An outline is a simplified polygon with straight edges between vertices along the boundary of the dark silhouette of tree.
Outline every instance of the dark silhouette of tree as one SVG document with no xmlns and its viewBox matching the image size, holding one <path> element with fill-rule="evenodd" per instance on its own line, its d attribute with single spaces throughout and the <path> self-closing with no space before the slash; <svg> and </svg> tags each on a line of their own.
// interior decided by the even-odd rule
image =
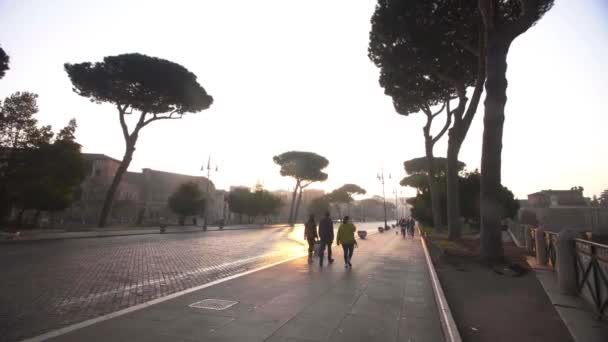
<svg viewBox="0 0 608 342">
<path fill-rule="evenodd" d="M 74 87 L 76 93 L 96 103 L 108 102 L 116 106 L 126 147 L 124 156 L 108 191 L 100 214 L 99 227 L 104 227 L 118 186 L 132 159 L 141 129 L 156 121 L 180 119 L 185 113 L 195 113 L 209 108 L 213 100 L 198 82 L 196 76 L 181 65 L 162 59 L 134 53 L 105 57 L 103 62 L 71 64 L 65 63 L 65 69 Z M 134 128 L 129 131 L 126 117 L 134 114 L 137 118 Z"/>
<path fill-rule="evenodd" d="M 462 215 L 464 219 L 473 229 L 479 229 L 480 211 L 480 173 L 476 170 L 472 172 L 463 172 L 459 178 L 460 196 Z M 417 194 L 415 197 L 408 199 L 408 203 L 412 205 L 412 215 L 424 225 L 429 225 L 432 221 L 430 197 L 428 185 L 419 174 L 415 174 L 402 181 L 402 184 L 413 187 L 417 189 Z M 514 197 L 513 193 L 505 187 L 501 187 L 500 202 L 501 206 L 500 215 L 501 219 L 515 217 L 519 209 L 519 203 Z M 445 188 L 440 193 L 440 204 L 445 207 L 447 200 L 447 195 Z M 444 174 L 439 177 L 438 182 L 445 184 L 447 175 L 448 174 Z"/>
<path fill-rule="evenodd" d="M 45 144 L 50 144 L 53 134 L 50 126 L 38 127 L 38 122 L 34 115 L 38 112 L 37 95 L 30 92 L 16 92 L 0 102 L 0 217 L 5 218 L 21 197 L 22 176 L 18 172 L 29 166 L 25 156 L 25 151 L 39 147 Z"/>
<path fill-rule="evenodd" d="M 324 181 L 329 177 L 322 170 L 328 166 L 329 162 L 326 158 L 315 153 L 311 152 L 294 151 L 290 151 L 273 157 L 273 161 L 278 165 L 281 166 L 280 173 L 283 176 L 287 176 L 295 178 L 296 182 L 292 196 L 288 223 L 293 224 L 297 218 L 298 211 L 302 196 L 303 189 L 315 182 Z M 299 191 L 298 202 L 296 206 L 296 197 Z"/>
<path fill-rule="evenodd" d="M 247 215 L 249 219 L 249 222 L 253 222 L 259 216 L 263 216 L 267 221 L 269 216 L 277 214 L 282 204 L 281 198 L 260 187 L 257 187 L 254 192 L 247 188 L 242 187 L 231 190 L 228 196 L 228 200 L 230 211 L 238 215 L 239 215 L 239 222 L 242 223 L 242 215 Z"/>
<path fill-rule="evenodd" d="M 608 207 L 608 189 L 606 190 L 604 190 L 600 195 L 598 201 L 599 205 L 603 207 Z"/>
<path fill-rule="evenodd" d="M 437 192 L 432 162 L 433 158 L 433 147 L 453 122 L 448 135 L 448 225 L 450 239 L 457 239 L 460 235 L 460 210 L 458 182 L 458 155 L 476 111 L 483 88 L 485 76 L 483 65 L 484 50 L 480 33 L 480 18 L 474 1 L 426 0 L 401 1 L 397 0 L 379 0 L 373 17 L 369 51 L 371 60 L 381 68 L 380 82 L 386 94 L 391 96 L 398 112 L 405 115 L 422 111 L 427 117 L 427 123 L 423 129 L 429 174 L 428 178 L 432 194 Z M 445 106 L 447 114 L 446 123 L 435 137 L 430 133 L 433 118 L 441 113 Z M 434 203 L 435 225 L 441 227 L 438 204 Z M 473 95 L 470 102 L 466 95 L 466 88 L 474 85 Z M 458 104 L 451 110 L 449 102 L 454 98 Z M 438 111 L 433 112 L 430 107 L 443 104 Z"/>
<path fill-rule="evenodd" d="M 179 225 L 184 225 L 186 216 L 196 215 L 202 212 L 205 206 L 205 199 L 202 191 L 196 182 L 187 182 L 180 185 L 172 195 L 168 198 L 168 205 L 171 210 L 179 216 Z"/>
<path fill-rule="evenodd" d="M 418 158 L 414 158 L 404 162 L 404 168 L 407 174 L 413 175 L 417 173 L 428 174 L 429 172 L 428 164 L 425 157 L 420 157 Z M 443 157 L 434 157 L 433 162 L 435 166 L 435 170 L 434 171 L 437 176 L 447 176 L 448 164 L 449 163 L 447 159 Z M 456 162 L 457 171 L 459 172 L 463 170 L 466 164 L 460 161 Z"/>
<path fill-rule="evenodd" d="M 73 118 L 67 126 L 56 135 L 53 143 L 44 143 L 37 147 L 24 150 L 23 155 L 25 162 L 17 172 L 20 182 L 20 207 L 24 210 L 30 209 L 36 211 L 36 219 L 42 211 L 52 212 L 67 209 L 80 195 L 80 186 L 86 175 L 86 163 L 80 151 L 80 145 L 75 142 L 74 134 L 77 126 Z"/>
<path fill-rule="evenodd" d="M 9 63 L 10 59 L 9 57 L 4 50 L 0 47 L 0 79 L 1 79 L 5 76 L 5 72 L 8 70 L 9 70 Z"/>
<path fill-rule="evenodd" d="M 268 222 L 268 217 L 274 215 L 278 214 L 279 210 L 282 205 L 282 201 L 280 197 L 269 192 L 269 191 L 261 189 L 257 189 L 253 194 L 253 200 L 254 204 L 257 209 L 255 215 L 256 216 L 263 216 Z"/>
<path fill-rule="evenodd" d="M 319 218 L 324 216 L 326 212 L 330 212 L 331 199 L 326 195 L 312 199 L 308 207 L 309 214 L 312 214 Z"/>
<path fill-rule="evenodd" d="M 237 214 L 239 218 L 239 223 L 242 223 L 242 216 L 247 213 L 247 208 L 248 198 L 250 194 L 250 189 L 242 187 L 237 187 L 230 191 L 228 195 L 227 201 L 229 206 L 229 210 L 233 213 Z"/>
<path fill-rule="evenodd" d="M 539 20 L 552 6 L 555 0 L 506 0 L 502 1 L 486 0 L 478 0 L 478 5 L 482 20 L 483 35 L 487 52 L 485 58 L 485 65 L 487 76 L 485 87 L 486 89 L 481 166 L 481 244 L 480 252 L 482 259 L 489 261 L 503 259 L 503 251 L 501 235 L 500 204 L 501 174 L 501 159 L 504 116 L 504 110 L 507 99 L 506 93 L 507 87 L 506 73 L 507 69 L 507 56 L 510 46 L 514 39 L 525 32 Z"/>
<path fill-rule="evenodd" d="M 347 210 L 350 214 L 350 205 L 354 200 L 353 195 L 361 195 L 366 194 L 366 190 L 355 184 L 346 184 L 328 194 L 327 196 L 331 203 L 341 204 L 345 204 L 347 206 Z M 341 211 L 338 206 L 338 215 L 341 216 Z"/>
</svg>

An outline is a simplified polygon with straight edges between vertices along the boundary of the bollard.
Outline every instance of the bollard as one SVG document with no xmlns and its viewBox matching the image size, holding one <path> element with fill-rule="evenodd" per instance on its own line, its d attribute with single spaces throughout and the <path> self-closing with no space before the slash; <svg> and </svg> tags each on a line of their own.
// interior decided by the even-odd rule
<svg viewBox="0 0 608 342">
<path fill-rule="evenodd" d="M 548 263 L 548 259 L 547 255 L 545 235 L 543 230 L 539 228 L 534 231 L 535 236 L 536 250 L 536 255 L 537 263 L 540 265 L 546 266 Z"/>
<path fill-rule="evenodd" d="M 556 270 L 559 288 L 561 293 L 569 295 L 577 295 L 578 289 L 576 274 L 575 255 L 575 246 L 574 239 L 577 238 L 577 233 L 569 229 L 565 229 L 558 233 L 556 248 Z"/>
<path fill-rule="evenodd" d="M 531 227 L 525 226 L 523 227 L 524 233 L 524 240 L 526 251 L 530 254 L 534 253 L 533 252 L 532 240 L 531 236 L 532 232 Z"/>
</svg>

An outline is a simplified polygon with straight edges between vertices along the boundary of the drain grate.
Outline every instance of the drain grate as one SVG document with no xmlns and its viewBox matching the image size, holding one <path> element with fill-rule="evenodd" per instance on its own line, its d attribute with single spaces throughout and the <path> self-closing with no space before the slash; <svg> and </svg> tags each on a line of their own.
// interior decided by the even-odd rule
<svg viewBox="0 0 608 342">
<path fill-rule="evenodd" d="M 238 303 L 237 301 L 224 300 L 218 299 L 207 299 L 191 304 L 190 303 L 189 307 L 202 309 L 219 310 L 224 310 Z"/>
</svg>

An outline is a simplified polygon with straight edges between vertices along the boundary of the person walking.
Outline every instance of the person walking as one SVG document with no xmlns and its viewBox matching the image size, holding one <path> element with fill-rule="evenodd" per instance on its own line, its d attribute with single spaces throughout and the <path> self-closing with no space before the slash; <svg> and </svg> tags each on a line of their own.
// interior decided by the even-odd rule
<svg viewBox="0 0 608 342">
<path fill-rule="evenodd" d="M 320 266 L 323 266 L 324 258 L 324 251 L 327 246 L 328 263 L 332 263 L 335 261 L 332 257 L 332 251 L 331 247 L 333 243 L 334 237 L 334 231 L 333 222 L 330 217 L 330 213 L 326 212 L 324 217 L 320 220 L 318 228 L 318 234 L 320 241 L 320 245 L 319 262 Z"/>
<path fill-rule="evenodd" d="M 408 220 L 408 232 L 409 234 L 412 239 L 414 238 L 415 228 L 415 220 L 410 216 Z"/>
<path fill-rule="evenodd" d="M 337 245 L 342 245 L 344 253 L 345 268 L 352 268 L 352 264 L 351 262 L 356 242 L 354 234 L 356 230 L 355 225 L 350 222 L 349 216 L 344 216 L 342 223 L 339 227 L 337 234 Z"/>
<path fill-rule="evenodd" d="M 317 233 L 317 226 L 313 215 L 309 215 L 309 220 L 305 224 L 304 234 L 304 238 L 308 243 L 308 263 L 312 263 L 313 254 L 314 246 L 316 240 L 318 236 Z"/>
<path fill-rule="evenodd" d="M 401 230 L 401 234 L 404 240 L 406 237 L 406 231 L 408 227 L 408 221 L 404 218 L 406 217 L 402 217 L 399 222 L 400 230 Z"/>
</svg>

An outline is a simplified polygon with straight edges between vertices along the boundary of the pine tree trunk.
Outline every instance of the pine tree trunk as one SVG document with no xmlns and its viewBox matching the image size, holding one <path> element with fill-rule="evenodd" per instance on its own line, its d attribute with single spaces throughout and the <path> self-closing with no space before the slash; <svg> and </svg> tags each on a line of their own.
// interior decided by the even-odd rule
<svg viewBox="0 0 608 342">
<path fill-rule="evenodd" d="M 110 187 L 107 191 L 103 206 L 101 211 L 99 220 L 98 227 L 102 228 L 106 226 L 108 216 L 113 203 L 114 197 L 119 185 L 121 180 L 129 165 L 132 160 L 133 154 L 135 150 L 135 143 L 137 139 L 136 134 L 127 144 L 125 154 L 122 161 L 117 170 Z"/>
<path fill-rule="evenodd" d="M 442 231 L 444 227 L 442 216 L 441 201 L 439 185 L 435 177 L 436 172 L 434 163 L 433 146 L 430 137 L 428 138 L 425 137 L 425 142 L 426 158 L 428 166 L 427 181 L 428 181 L 431 198 L 431 204 L 434 228 L 438 231 Z"/>
<path fill-rule="evenodd" d="M 298 198 L 295 206 L 294 223 L 297 221 L 298 221 L 299 209 L 301 202 L 303 190 L 301 186 L 300 188 Z"/>
<path fill-rule="evenodd" d="M 507 84 L 506 74 L 507 68 L 506 60 L 509 47 L 508 44 L 499 45 L 489 36 L 487 42 L 486 68 L 487 72 L 483 138 L 481 168 L 481 192 L 480 196 L 481 210 L 481 247 L 480 252 L 482 260 L 489 261 L 496 261 L 503 258 L 502 234 L 500 220 L 501 205 L 498 200 L 498 196 L 501 184 L 501 159 L 504 113 L 504 109 L 507 98 L 506 94 Z"/>
<path fill-rule="evenodd" d="M 294 210 L 296 198 L 300 183 L 299 179 L 296 183 L 296 185 L 293 192 L 292 197 L 290 208 L 290 211 L 288 221 L 289 224 L 293 224 L 294 222 Z"/>
<path fill-rule="evenodd" d="M 447 206 L 448 228 L 448 235 L 450 240 L 455 240 L 461 237 L 462 226 L 461 221 L 460 201 L 458 167 L 458 156 L 460 149 L 460 140 L 458 136 L 458 132 L 452 128 L 449 133 L 448 149 L 447 154 Z"/>
</svg>

